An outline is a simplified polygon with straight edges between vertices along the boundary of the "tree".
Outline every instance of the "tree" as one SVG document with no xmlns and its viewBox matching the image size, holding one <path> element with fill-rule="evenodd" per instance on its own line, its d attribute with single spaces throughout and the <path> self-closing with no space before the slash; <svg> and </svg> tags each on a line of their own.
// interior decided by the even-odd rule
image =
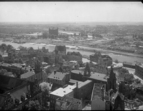
<svg viewBox="0 0 143 111">
<path fill-rule="evenodd" d="M 49 83 L 45 82 L 41 82 L 43 83 L 39 83 L 41 84 L 39 85 L 41 89 L 42 93 L 42 107 L 44 107 L 49 108 L 48 104 L 49 100 L 49 97 L 50 87 Z"/>
<path fill-rule="evenodd" d="M 1 69 L 0 71 L 0 75 L 3 75 L 8 72 L 7 71 L 6 69 Z"/>
<path fill-rule="evenodd" d="M 14 47 L 11 45 L 7 45 L 7 49 L 6 47 L 7 52 L 13 52 L 14 51 Z"/>
<path fill-rule="evenodd" d="M 2 49 L 3 55 L 5 50 L 6 52 L 7 46 L 6 44 L 5 44 L 1 44 L 0 47 L 1 51 Z"/>
<path fill-rule="evenodd" d="M 26 47 L 20 46 L 17 48 L 20 49 L 22 51 L 26 51 L 28 49 Z"/>
<path fill-rule="evenodd" d="M 40 105 L 38 101 L 29 101 L 29 110 L 41 110 L 41 109 Z"/>
</svg>

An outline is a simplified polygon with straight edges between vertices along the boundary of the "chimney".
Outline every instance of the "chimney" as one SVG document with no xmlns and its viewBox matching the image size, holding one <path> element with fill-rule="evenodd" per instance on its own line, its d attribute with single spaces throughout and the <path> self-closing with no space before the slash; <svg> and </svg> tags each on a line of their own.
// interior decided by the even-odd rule
<svg viewBox="0 0 143 111">
<path fill-rule="evenodd" d="M 78 82 L 76 82 L 76 88 L 78 88 Z"/>
<path fill-rule="evenodd" d="M 54 74 L 56 74 L 56 71 L 54 71 Z"/>
</svg>

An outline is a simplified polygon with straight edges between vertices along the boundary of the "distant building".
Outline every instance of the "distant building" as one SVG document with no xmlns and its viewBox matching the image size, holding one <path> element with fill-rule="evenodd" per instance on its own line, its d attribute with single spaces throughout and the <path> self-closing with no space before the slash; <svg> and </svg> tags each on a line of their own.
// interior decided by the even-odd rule
<svg viewBox="0 0 143 111">
<path fill-rule="evenodd" d="M 71 74 L 70 73 L 66 73 L 58 72 L 54 71 L 50 76 L 49 74 L 47 81 L 51 83 L 56 84 L 60 86 L 63 86 L 67 84 L 65 83 L 68 83 L 71 77 Z"/>
<path fill-rule="evenodd" d="M 55 28 L 49 28 L 49 34 L 50 38 L 57 38 L 59 33 L 58 28 L 53 29 Z"/>
<path fill-rule="evenodd" d="M 66 55 L 66 46 L 56 46 L 55 49 L 55 53 L 57 54 Z"/>
<path fill-rule="evenodd" d="M 77 61 L 80 65 L 82 62 L 82 55 L 78 52 L 68 52 L 66 58 L 67 61 Z"/>
<path fill-rule="evenodd" d="M 108 73 L 107 67 L 102 65 L 97 64 L 95 65 L 94 66 L 94 72 L 106 74 Z"/>
<path fill-rule="evenodd" d="M 143 66 L 141 65 L 137 65 L 136 63 L 135 68 L 135 74 L 142 79 L 143 79 Z"/>
<path fill-rule="evenodd" d="M 90 55 L 90 61 L 92 61 L 98 63 L 99 65 L 108 66 L 112 65 L 112 58 L 110 56 L 106 55 L 101 55 L 101 53 L 97 51 L 94 53 L 96 54 Z"/>
<path fill-rule="evenodd" d="M 112 58 L 110 56 L 106 55 L 102 55 L 99 57 L 98 64 L 108 67 L 106 66 L 111 66 L 112 64 Z"/>
<path fill-rule="evenodd" d="M 98 51 L 94 51 L 96 52 L 92 55 L 90 55 L 90 61 L 97 62 L 98 62 L 98 60 L 101 55 L 102 54 Z"/>
</svg>

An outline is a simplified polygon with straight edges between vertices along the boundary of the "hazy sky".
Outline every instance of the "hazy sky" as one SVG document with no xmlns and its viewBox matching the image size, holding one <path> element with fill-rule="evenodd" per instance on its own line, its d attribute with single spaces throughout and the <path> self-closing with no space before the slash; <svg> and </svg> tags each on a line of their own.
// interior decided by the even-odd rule
<svg viewBox="0 0 143 111">
<path fill-rule="evenodd" d="M 0 22 L 143 22 L 143 4 L 140 2 L 0 2 Z"/>
</svg>

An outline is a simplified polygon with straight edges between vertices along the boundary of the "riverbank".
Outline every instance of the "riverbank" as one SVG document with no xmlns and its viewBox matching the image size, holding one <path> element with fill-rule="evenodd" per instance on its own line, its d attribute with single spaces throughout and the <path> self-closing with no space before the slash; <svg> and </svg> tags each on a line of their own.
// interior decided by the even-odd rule
<svg viewBox="0 0 143 111">
<path fill-rule="evenodd" d="M 79 44 L 77 45 L 79 49 L 80 48 L 84 49 L 84 50 L 78 49 L 71 48 L 67 48 L 67 52 L 80 52 L 81 54 L 87 56 L 84 58 L 88 58 L 89 60 L 89 56 L 93 54 L 94 54 L 94 50 L 98 50 L 102 52 L 102 53 L 110 56 L 113 60 L 113 61 L 118 60 L 118 61 L 123 63 L 124 62 L 135 64 L 137 63 L 135 62 L 139 62 L 143 63 L 143 58 L 141 57 L 139 57 L 135 55 L 131 56 L 127 54 L 123 54 L 122 56 L 122 53 L 113 53 L 110 51 L 97 48 L 93 48 L 86 46 L 81 45 L 83 44 Z M 51 42 L 50 40 L 46 39 L 41 39 L 43 40 L 38 40 L 38 43 L 37 40 L 26 42 L 28 43 L 23 44 L 19 44 L 11 42 L 4 42 L 0 40 L 0 44 L 4 43 L 8 45 L 9 44 L 13 46 L 13 47 L 17 49 L 19 46 L 28 47 L 26 48 L 30 47 L 34 47 L 32 48 L 36 49 L 44 47 L 48 49 L 49 49 L 50 53 L 52 51 L 54 51 L 55 47 L 55 45 L 68 45 L 66 46 L 70 47 L 71 44 L 71 47 L 75 45 L 76 46 L 75 44 L 70 43 L 66 44 L 68 43 L 61 44 L 63 43 L 59 42 L 61 43 L 57 42 Z M 42 41 L 45 40 L 45 42 Z M 85 48 L 87 50 L 85 51 Z M 58 43 L 60 44 L 57 44 Z"/>
<path fill-rule="evenodd" d="M 99 51 L 105 53 L 111 53 L 115 54 L 128 56 L 135 57 L 143 58 L 143 55 L 139 55 L 135 54 L 127 53 L 117 51 L 107 50 L 103 49 L 95 48 L 94 49 L 90 47 L 86 47 L 82 48 L 84 46 L 79 46 L 79 49 L 78 50 L 88 51 L 92 52 Z"/>
<path fill-rule="evenodd" d="M 111 53 L 115 54 L 128 56 L 135 57 L 143 58 L 143 55 L 132 53 L 125 52 L 119 51 L 115 51 L 107 49 L 97 48 L 95 46 L 95 48 L 91 46 L 83 44 L 77 43 L 69 43 L 72 41 L 58 41 L 50 39 L 38 39 L 34 40 L 30 40 L 25 43 L 35 43 L 40 44 L 38 43 L 42 44 L 40 43 L 48 44 L 61 45 L 65 45 L 78 46 L 78 50 L 88 51 L 93 52 L 95 52 L 95 50 L 99 51 L 103 53 Z"/>
</svg>

